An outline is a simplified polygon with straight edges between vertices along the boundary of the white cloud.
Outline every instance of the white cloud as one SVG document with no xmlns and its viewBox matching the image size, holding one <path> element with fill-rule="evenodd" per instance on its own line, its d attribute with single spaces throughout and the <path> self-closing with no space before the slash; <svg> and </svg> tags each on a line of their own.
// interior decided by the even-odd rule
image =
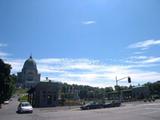
<svg viewBox="0 0 160 120">
<path fill-rule="evenodd" d="M 0 47 L 7 47 L 9 45 L 2 43 L 0 43 Z"/>
<path fill-rule="evenodd" d="M 23 59 L 10 59 L 8 58 L 5 62 L 9 63 L 10 65 L 11 63 L 12 68 L 12 70 L 11 68 L 12 73 L 16 73 L 21 71 L 22 67 L 23 67 L 24 61 Z"/>
<path fill-rule="evenodd" d="M 139 42 L 129 45 L 129 48 L 139 48 L 143 50 L 147 49 L 152 46 L 159 45 L 160 45 L 160 40 L 147 40 Z"/>
<path fill-rule="evenodd" d="M 55 66 L 55 68 L 53 64 L 52 66 L 50 65 L 45 64 L 41 65 L 39 63 L 37 67 L 39 72 L 42 73 L 64 73 L 65 72 L 62 68 L 58 67 Z"/>
<path fill-rule="evenodd" d="M 152 64 L 160 63 L 160 57 L 146 56 L 131 56 L 130 59 L 129 57 L 127 61 L 126 59 L 126 63 L 134 63 L 148 66 Z"/>
<path fill-rule="evenodd" d="M 135 52 L 132 54 L 139 55 L 144 53 L 144 51 L 137 51 L 139 52 Z"/>
<path fill-rule="evenodd" d="M 34 59 L 37 63 L 38 71 L 40 72 L 42 76 L 41 80 L 44 80 L 46 76 L 50 79 L 55 81 L 66 82 L 70 84 L 88 85 L 98 87 L 114 86 L 115 84 L 115 77 L 121 78 L 127 76 L 131 76 L 132 82 L 133 85 L 137 85 L 138 83 L 142 84 L 146 82 L 153 82 L 160 79 L 160 72 L 152 70 L 146 69 L 147 68 L 152 68 L 160 62 L 160 57 L 146 56 L 138 54 L 134 55 L 136 56 L 131 56 L 131 57 L 127 59 L 127 64 L 125 60 L 122 65 L 118 64 L 111 64 L 103 63 L 103 62 L 99 60 L 82 58 L 77 59 L 65 58 L 54 58 Z M 12 66 L 12 73 L 16 73 L 21 71 L 22 68 L 25 61 L 25 59 L 9 59 L 8 57 L 9 53 L 1 52 L 0 50 L 0 56 L 7 57 L 7 58 L 6 62 L 10 63 Z M 140 42 L 130 45 L 130 48 L 138 48 L 145 49 L 150 47 L 154 45 L 160 45 L 160 40 L 147 40 L 149 41 L 144 41 Z M 120 81 L 119 85 L 129 85 L 125 79 L 124 81 Z M 92 24 L 96 22 L 94 21 L 86 21 L 82 23 L 85 24 Z M 0 45 L 1 46 L 5 46 L 7 45 L 1 44 Z"/>
<path fill-rule="evenodd" d="M 160 62 L 160 57 L 153 57 L 148 59 L 147 59 L 142 62 L 146 63 L 153 63 Z"/>
<path fill-rule="evenodd" d="M 97 22 L 95 21 L 89 20 L 91 21 L 84 21 L 81 23 L 87 25 L 91 24 L 95 24 Z"/>
<path fill-rule="evenodd" d="M 0 52 L 0 57 L 3 58 L 9 56 L 11 54 L 1 51 Z M 2 43 L 0 43 L 0 48 L 3 47 L 7 47 L 9 45 Z"/>
<path fill-rule="evenodd" d="M 120 78 L 127 76 L 131 76 L 132 82 L 135 86 L 139 83 L 141 84 L 150 81 L 155 81 L 159 79 L 160 77 L 160 73 L 158 72 L 146 70 L 139 69 L 138 66 L 133 64 L 129 65 L 115 65 L 105 64 L 99 61 L 100 60 L 84 59 L 78 59 L 58 58 L 49 58 L 45 59 L 36 59 L 38 70 L 42 75 L 41 81 L 42 80 L 44 80 L 46 76 L 50 79 L 56 81 L 66 82 L 70 84 L 89 85 L 97 87 L 115 86 L 115 76 L 119 76 L 117 77 Z M 8 61 L 6 61 L 12 65 L 12 72 L 15 73 L 21 71 L 22 68 L 25 60 L 23 59 L 8 59 Z M 132 57 L 132 59 L 146 60 L 149 58 L 145 56 L 140 56 L 138 57 Z M 120 85 L 129 85 L 126 80 L 119 82 Z M 148 61 L 148 64 L 152 63 L 152 61 L 158 61 L 157 58 L 156 60 Z"/>
<path fill-rule="evenodd" d="M 141 60 L 149 58 L 146 56 L 132 56 L 129 58 L 134 59 L 140 59 Z"/>
<path fill-rule="evenodd" d="M 62 63 L 65 59 L 64 58 L 60 59 L 56 58 L 47 58 L 43 59 L 38 59 L 37 62 L 44 64 L 53 64 Z"/>
<path fill-rule="evenodd" d="M 9 53 L 4 52 L 0 51 L 0 57 L 6 57 L 10 55 Z"/>
</svg>

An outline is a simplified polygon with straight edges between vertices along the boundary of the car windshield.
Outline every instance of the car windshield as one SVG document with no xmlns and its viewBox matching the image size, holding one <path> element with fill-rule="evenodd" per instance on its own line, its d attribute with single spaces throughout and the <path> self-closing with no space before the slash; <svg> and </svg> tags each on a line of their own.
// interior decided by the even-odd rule
<svg viewBox="0 0 160 120">
<path fill-rule="evenodd" d="M 92 105 L 99 104 L 94 101 L 91 101 L 85 104 L 86 105 Z"/>
<path fill-rule="evenodd" d="M 32 106 L 28 103 L 22 103 L 21 105 L 24 107 L 25 106 Z"/>
</svg>

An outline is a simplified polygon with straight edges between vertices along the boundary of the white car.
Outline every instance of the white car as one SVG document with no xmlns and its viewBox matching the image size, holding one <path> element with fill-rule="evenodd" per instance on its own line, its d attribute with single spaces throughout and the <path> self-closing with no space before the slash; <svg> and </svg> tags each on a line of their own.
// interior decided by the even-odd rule
<svg viewBox="0 0 160 120">
<path fill-rule="evenodd" d="M 4 104 L 9 104 L 9 100 L 5 100 L 7 101 L 4 101 Z"/>
<path fill-rule="evenodd" d="M 22 113 L 27 112 L 32 113 L 33 112 L 33 108 L 31 104 L 28 102 L 21 102 L 18 107 L 17 109 L 18 113 Z"/>
</svg>

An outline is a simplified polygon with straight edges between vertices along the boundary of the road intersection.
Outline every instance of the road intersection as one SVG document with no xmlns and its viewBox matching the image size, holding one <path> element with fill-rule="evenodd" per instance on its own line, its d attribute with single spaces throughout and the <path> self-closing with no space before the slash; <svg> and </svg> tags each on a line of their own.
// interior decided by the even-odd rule
<svg viewBox="0 0 160 120">
<path fill-rule="evenodd" d="M 147 102 L 137 102 L 123 103 L 121 107 L 109 108 L 102 109 L 88 110 L 81 110 L 80 111 L 79 106 L 68 106 L 64 107 L 44 108 L 34 108 L 34 110 L 33 114 L 17 114 L 16 112 L 18 104 L 18 101 L 15 99 L 13 99 L 8 105 L 3 105 L 1 110 L 0 108 L 0 120 L 45 120 L 160 120 L 160 101 L 158 100 L 154 102 L 151 103 Z"/>
</svg>

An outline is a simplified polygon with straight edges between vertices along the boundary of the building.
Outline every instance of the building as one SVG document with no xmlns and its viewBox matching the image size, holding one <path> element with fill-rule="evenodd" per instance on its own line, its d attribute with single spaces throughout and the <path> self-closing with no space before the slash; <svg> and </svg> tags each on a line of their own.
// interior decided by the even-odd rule
<svg viewBox="0 0 160 120">
<path fill-rule="evenodd" d="M 25 62 L 23 66 L 22 71 L 17 73 L 18 74 L 17 87 L 28 88 L 34 87 L 38 83 L 40 82 L 40 74 L 38 72 L 36 63 L 33 59 L 31 55 Z"/>
<path fill-rule="evenodd" d="M 120 92 L 116 91 L 108 93 L 108 98 L 109 100 L 122 99 L 120 100 L 125 101 L 140 100 L 146 98 L 148 98 L 150 95 L 150 91 L 148 87 L 140 86 L 142 87 L 135 87 L 131 89 L 124 90 L 118 91 Z"/>
<path fill-rule="evenodd" d="M 59 95 L 60 86 L 59 83 L 53 83 L 50 81 L 48 82 L 41 82 L 39 83 L 34 87 L 29 90 L 28 91 L 28 100 L 32 105 L 34 107 L 53 107 L 58 105 L 58 101 Z"/>
</svg>

